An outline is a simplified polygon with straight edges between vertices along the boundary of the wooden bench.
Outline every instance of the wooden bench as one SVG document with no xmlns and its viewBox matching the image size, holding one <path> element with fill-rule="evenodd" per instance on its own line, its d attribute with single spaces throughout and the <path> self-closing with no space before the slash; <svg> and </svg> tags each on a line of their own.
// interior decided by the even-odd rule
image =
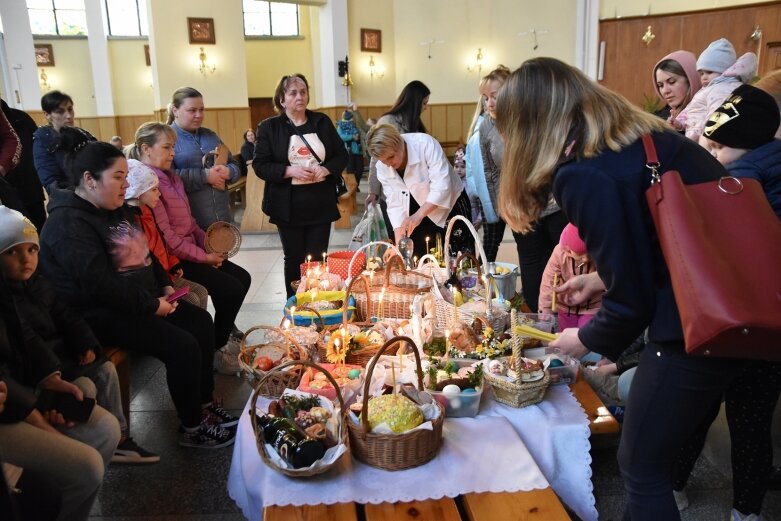
<svg viewBox="0 0 781 521">
<path fill-rule="evenodd" d="M 128 426 L 130 422 L 130 410 L 129 406 L 130 400 L 130 389 L 129 391 L 131 358 L 128 352 L 118 347 L 104 347 L 104 353 L 107 359 L 111 361 L 115 366 L 117 371 L 121 395 L 122 407 Z"/>
<path fill-rule="evenodd" d="M 339 197 L 337 204 L 340 213 L 340 217 L 333 226 L 337 229 L 352 229 L 351 217 L 357 210 L 357 183 L 354 174 L 346 173 L 342 173 L 348 192 Z"/>
<path fill-rule="evenodd" d="M 604 405 L 600 398 L 582 376 L 578 373 L 577 380 L 570 385 L 570 389 L 587 414 L 590 424 L 591 435 L 610 434 L 614 434 L 619 432 L 620 428 L 620 424 Z"/>
<path fill-rule="evenodd" d="M 343 503 L 331 505 L 268 507 L 264 509 L 263 521 L 355 521 L 362 519 L 369 521 L 410 521 L 425 520 L 448 521 L 490 521 L 508 519 L 519 521 L 570 521 L 570 517 L 551 488 L 510 493 L 470 493 L 456 498 L 394 503 L 368 504 Z"/>
<path fill-rule="evenodd" d="M 241 177 L 234 183 L 228 184 L 226 187 L 229 197 L 229 205 L 232 216 L 233 215 L 237 202 L 242 208 L 246 208 L 246 193 L 247 175 Z"/>
</svg>

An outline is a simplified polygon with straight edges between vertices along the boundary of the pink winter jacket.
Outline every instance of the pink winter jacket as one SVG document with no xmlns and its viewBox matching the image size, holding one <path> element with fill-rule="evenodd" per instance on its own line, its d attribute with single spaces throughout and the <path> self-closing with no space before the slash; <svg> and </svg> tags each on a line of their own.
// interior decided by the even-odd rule
<svg viewBox="0 0 781 521">
<path fill-rule="evenodd" d="M 171 171 L 164 171 L 147 164 L 154 171 L 159 180 L 159 188 L 161 195 L 160 202 L 153 210 L 156 221 L 168 249 L 182 260 L 203 263 L 206 259 L 206 253 L 203 247 L 206 233 L 197 224 L 192 215 L 183 182 L 177 174 Z"/>
<path fill-rule="evenodd" d="M 708 118 L 716 109 L 722 105 L 727 98 L 737 87 L 747 82 L 754 76 L 757 66 L 757 56 L 752 51 L 743 55 L 730 67 L 695 94 L 692 100 L 676 119 L 686 127 L 685 135 L 689 138 L 696 141 L 700 138 Z"/>
<path fill-rule="evenodd" d="M 588 260 L 584 262 L 578 261 L 576 256 L 568 249 L 563 248 L 561 244 L 557 244 L 553 251 L 544 271 L 540 288 L 538 307 L 540 313 L 551 313 L 552 289 L 554 274 L 558 274 L 558 286 L 577 275 L 590 273 L 596 271 L 594 264 Z M 594 295 L 588 302 L 580 306 L 569 307 L 557 300 L 559 311 L 576 315 L 595 314 L 601 306 L 602 294 Z"/>
</svg>

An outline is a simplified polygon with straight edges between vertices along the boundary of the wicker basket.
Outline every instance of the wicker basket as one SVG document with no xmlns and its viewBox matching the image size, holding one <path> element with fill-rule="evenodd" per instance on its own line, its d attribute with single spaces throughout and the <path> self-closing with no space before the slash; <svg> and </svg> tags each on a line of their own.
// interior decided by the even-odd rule
<svg viewBox="0 0 781 521">
<path fill-rule="evenodd" d="M 359 315 L 365 317 L 371 317 L 371 310 L 374 309 L 378 317 L 382 318 L 403 319 L 411 318 L 411 306 L 416 295 L 430 292 L 433 285 L 433 279 L 429 276 L 413 271 L 407 271 L 400 256 L 394 256 L 387 261 L 384 274 L 380 277 L 376 276 L 369 282 L 370 288 L 368 294 L 357 293 L 354 295 Z M 358 283 L 366 284 L 366 278 Z"/>
<path fill-rule="evenodd" d="M 368 261 L 367 254 L 362 254 L 363 250 L 367 250 L 368 255 L 371 255 L 370 248 L 384 247 L 388 250 L 393 251 L 396 255 L 401 256 L 400 252 L 396 246 L 392 243 L 383 241 L 374 241 L 366 244 L 355 250 L 348 266 L 348 272 L 352 273 L 356 272 L 355 262 L 361 263 L 365 266 Z M 360 273 L 361 269 L 356 271 Z"/>
<path fill-rule="evenodd" d="M 291 351 L 291 345 L 296 348 L 300 361 L 308 361 L 309 353 L 293 338 L 283 329 L 261 325 L 253 327 L 246 331 L 241 341 L 241 348 L 238 357 L 239 365 L 245 372 L 255 378 L 260 378 L 261 382 L 255 390 L 264 396 L 277 398 L 286 388 L 297 389 L 303 372 L 299 367 L 286 371 L 279 371 L 279 366 L 268 371 L 263 371 L 253 366 L 255 351 L 260 348 L 273 347 L 286 351 L 288 359 L 293 359 L 295 355 Z M 250 345 L 246 344 L 251 333 L 258 330 L 267 330 L 279 333 L 290 342 L 285 343 L 271 342 Z"/>
<path fill-rule="evenodd" d="M 537 381 L 518 383 L 510 381 L 497 377 L 486 371 L 484 376 L 485 382 L 493 387 L 494 397 L 497 401 L 516 408 L 520 408 L 541 402 L 548 387 L 550 382 L 550 375 L 548 370 L 545 370 L 543 378 Z"/>
<path fill-rule="evenodd" d="M 429 253 L 419 259 L 417 267 L 415 271 L 431 276 L 437 284 L 443 284 L 451 277 L 447 267 L 441 267 L 435 257 Z"/>
<path fill-rule="evenodd" d="M 418 378 L 418 390 L 424 390 L 420 358 L 413 340 L 407 337 L 399 336 L 391 339 L 384 344 L 372 359 L 367 370 L 363 395 L 363 405 L 360 416 L 361 424 L 359 425 L 348 419 L 347 422 L 353 455 L 358 460 L 368 465 L 386 470 L 401 470 L 422 465 L 435 457 L 443 442 L 442 434 L 445 412 L 442 406 L 436 402 L 440 415 L 432 422 L 434 430 L 417 430 L 400 434 L 378 434 L 370 432 L 368 416 L 369 386 L 374 368 L 381 355 L 392 345 L 404 342 L 410 346 L 415 356 Z"/>
<path fill-rule="evenodd" d="M 342 459 L 349 451 L 349 439 L 346 427 L 347 422 L 346 418 L 347 410 L 337 383 L 329 373 L 321 367 L 311 361 L 290 361 L 266 373 L 256 387 L 251 400 L 252 405 L 249 409 L 250 420 L 254 431 L 258 453 L 266 465 L 279 472 L 288 476 L 300 478 L 318 475 L 327 471 Z M 283 368 L 294 367 L 297 373 L 301 375 L 306 367 L 310 367 L 325 374 L 328 379 L 334 387 L 339 404 L 338 429 L 337 442 L 345 444 L 348 450 L 333 462 L 315 467 L 296 469 L 280 467 L 274 463 L 267 452 L 261 428 L 258 422 L 257 407 L 258 396 L 263 395 L 262 389 L 268 379 L 274 378 L 274 372 L 282 372 Z M 286 372 L 295 371 L 291 369 Z"/>
</svg>

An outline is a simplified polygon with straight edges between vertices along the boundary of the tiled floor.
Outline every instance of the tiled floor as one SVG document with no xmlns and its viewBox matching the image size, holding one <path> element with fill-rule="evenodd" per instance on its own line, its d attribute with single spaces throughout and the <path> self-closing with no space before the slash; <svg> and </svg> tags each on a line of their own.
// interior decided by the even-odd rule
<svg viewBox="0 0 781 521">
<path fill-rule="evenodd" d="M 165 369 L 156 359 L 144 358 L 134 361 L 131 384 L 131 433 L 141 445 L 161 455 L 161 463 L 149 466 L 112 466 L 107 471 L 104 485 L 92 513 L 91 520 L 122 521 L 160 521 L 191 520 L 195 521 L 240 520 L 244 518 L 228 495 L 226 486 L 232 448 L 209 451 L 183 448 L 177 445 L 177 418 L 165 384 Z M 276 234 L 245 235 L 240 253 L 233 259 L 252 274 L 253 282 L 236 323 L 243 330 L 258 324 L 278 324 L 285 298 L 281 273 L 283 258 Z M 700 458 L 690 482 L 691 507 L 682 513 L 683 521 L 720 521 L 725 518 L 731 503 L 731 482 L 714 464 L 704 458 Z M 615 459 L 617 438 L 593 439 L 593 482 L 600 518 L 605 521 L 621 519 L 625 499 L 622 482 Z M 225 398 L 225 407 L 237 413 L 241 411 L 252 390 L 245 381 L 235 377 L 215 375 L 217 392 Z M 766 497 L 764 517 L 766 521 L 781 520 L 781 493 L 773 492 Z M 499 252 L 498 261 L 517 262 L 514 243 L 508 231 Z M 345 248 L 350 238 L 350 231 L 333 231 L 329 250 Z"/>
</svg>

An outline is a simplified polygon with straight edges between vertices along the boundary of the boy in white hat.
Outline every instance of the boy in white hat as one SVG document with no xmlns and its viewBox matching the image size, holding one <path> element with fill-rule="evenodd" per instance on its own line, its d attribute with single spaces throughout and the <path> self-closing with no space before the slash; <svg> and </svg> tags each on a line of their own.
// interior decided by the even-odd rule
<svg viewBox="0 0 781 521">
<path fill-rule="evenodd" d="M 749 52 L 736 59 L 736 53 L 732 44 L 725 37 L 713 42 L 702 52 L 697 61 L 696 67 L 700 77 L 702 87 L 694 96 L 691 101 L 676 119 L 685 126 L 685 135 L 695 141 L 699 140 L 708 117 L 717 109 L 736 88 L 750 80 L 754 76 L 757 66 L 757 57 L 755 53 Z"/>
<path fill-rule="evenodd" d="M 115 416 L 119 422 L 122 436 L 111 460 L 115 463 L 153 463 L 159 461 L 159 456 L 139 447 L 128 434 L 128 425 L 122 409 L 119 382 L 114 365 L 103 357 L 101 345 L 86 322 L 58 298 L 52 285 L 38 271 L 39 240 L 37 231 L 33 224 L 19 212 L 0 205 L 0 266 L 9 290 L 13 296 L 24 330 L 25 340 L 46 346 L 59 360 L 62 378 L 69 381 L 84 375 L 93 381 L 98 391 L 96 398 L 98 404 Z"/>
</svg>

